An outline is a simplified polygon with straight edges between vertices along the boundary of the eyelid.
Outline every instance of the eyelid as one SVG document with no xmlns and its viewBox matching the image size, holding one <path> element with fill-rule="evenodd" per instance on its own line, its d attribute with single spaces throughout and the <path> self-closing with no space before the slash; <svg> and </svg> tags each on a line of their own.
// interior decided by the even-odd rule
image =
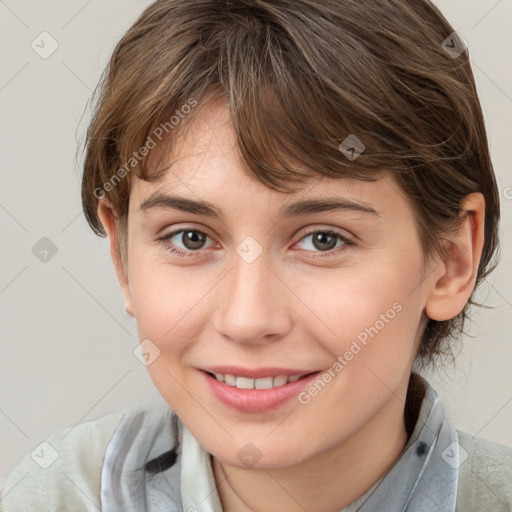
<svg viewBox="0 0 512 512">
<path fill-rule="evenodd" d="M 306 236 L 319 232 L 330 233 L 334 234 L 340 237 L 348 242 L 355 243 L 356 238 L 344 230 L 340 230 L 342 229 L 329 226 L 321 225 L 316 225 L 316 226 L 304 228 L 300 230 L 297 234 L 297 242 L 302 240 Z"/>
<path fill-rule="evenodd" d="M 159 239 L 165 238 L 167 239 L 175 235 L 180 232 L 185 231 L 195 231 L 200 232 L 206 235 L 211 239 L 216 241 L 215 237 L 212 235 L 209 229 L 202 226 L 200 227 L 196 226 L 192 224 L 186 224 L 182 226 L 178 225 L 173 225 L 170 231 L 162 230 L 162 234 L 156 236 Z"/>
<path fill-rule="evenodd" d="M 160 241 L 169 242 L 169 240 L 178 234 L 183 232 L 192 231 L 201 233 L 205 235 L 212 240 L 215 244 L 219 244 L 215 237 L 212 236 L 207 229 L 187 225 L 182 227 L 176 227 L 169 231 L 157 237 L 157 240 Z M 203 250 L 207 250 L 202 248 L 195 251 L 189 250 L 187 252 L 200 254 Z M 183 251 L 182 248 L 178 250 Z"/>
</svg>

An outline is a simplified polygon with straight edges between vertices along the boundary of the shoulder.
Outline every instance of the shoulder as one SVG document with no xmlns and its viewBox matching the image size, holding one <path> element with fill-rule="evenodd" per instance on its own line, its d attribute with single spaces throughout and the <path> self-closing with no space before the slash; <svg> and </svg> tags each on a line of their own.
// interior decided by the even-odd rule
<svg viewBox="0 0 512 512">
<path fill-rule="evenodd" d="M 510 512 L 512 508 L 512 447 L 488 440 L 482 437 L 474 436 L 466 432 L 457 429 L 460 457 L 459 477 L 457 499 L 457 512 L 468 512 L 486 510 L 493 510 L 493 512 Z"/>
<path fill-rule="evenodd" d="M 143 408 L 134 408 L 112 413 L 95 420 L 60 429 L 25 455 L 8 476 L 1 494 L 0 510 L 4 512 L 25 512 L 29 510 L 38 510 L 38 512 L 67 510 L 82 511 L 96 511 L 100 509 L 101 475 L 106 449 L 121 421 L 134 416 L 134 412 L 146 412 Z"/>
</svg>

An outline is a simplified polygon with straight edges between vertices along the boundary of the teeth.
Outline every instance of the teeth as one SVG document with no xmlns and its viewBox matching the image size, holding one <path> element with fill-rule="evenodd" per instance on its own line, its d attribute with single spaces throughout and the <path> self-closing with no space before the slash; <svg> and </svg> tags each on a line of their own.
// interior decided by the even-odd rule
<svg viewBox="0 0 512 512">
<path fill-rule="evenodd" d="M 235 385 L 237 388 L 244 389 L 254 389 L 255 385 L 255 381 L 254 379 L 242 377 L 238 376 L 237 378 L 236 376 L 236 381 Z"/>
<path fill-rule="evenodd" d="M 224 375 L 224 382 L 229 385 L 232 386 L 236 386 L 236 377 L 232 375 Z"/>
<path fill-rule="evenodd" d="M 268 389 L 282 386 L 290 382 L 290 383 L 298 381 L 303 375 L 284 376 L 268 377 L 255 379 L 225 374 L 215 373 L 215 377 L 217 381 L 222 382 L 230 386 L 236 387 L 240 389 Z"/>
<path fill-rule="evenodd" d="M 270 388 L 274 387 L 274 380 L 271 376 L 266 378 L 260 378 L 255 380 L 255 389 L 270 389 Z"/>
<path fill-rule="evenodd" d="M 278 377 L 274 377 L 274 387 L 278 387 L 283 385 L 287 383 L 287 379 L 288 380 L 286 376 L 276 376 Z"/>
</svg>

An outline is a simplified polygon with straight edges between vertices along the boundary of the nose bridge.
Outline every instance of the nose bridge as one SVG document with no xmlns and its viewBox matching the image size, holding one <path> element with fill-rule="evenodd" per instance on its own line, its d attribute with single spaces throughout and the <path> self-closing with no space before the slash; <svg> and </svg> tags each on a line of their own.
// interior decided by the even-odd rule
<svg viewBox="0 0 512 512">
<path fill-rule="evenodd" d="M 237 252 L 233 260 L 233 267 L 224 281 L 222 297 L 218 309 L 217 323 L 216 327 L 219 332 L 235 341 L 246 343 L 255 342 L 265 337 L 269 339 L 271 335 L 283 334 L 288 327 L 288 318 L 280 296 L 279 285 L 283 286 L 270 269 L 268 259 L 264 252 L 254 259 L 244 257 L 244 253 Z"/>
<path fill-rule="evenodd" d="M 247 300 L 252 301 L 256 300 L 255 307 L 260 302 L 261 290 L 268 280 L 268 270 L 266 266 L 266 260 L 262 257 L 250 263 L 246 262 L 240 257 L 236 257 L 231 277 L 231 283 L 233 298 L 237 299 L 238 306 L 243 306 L 243 302 Z"/>
</svg>

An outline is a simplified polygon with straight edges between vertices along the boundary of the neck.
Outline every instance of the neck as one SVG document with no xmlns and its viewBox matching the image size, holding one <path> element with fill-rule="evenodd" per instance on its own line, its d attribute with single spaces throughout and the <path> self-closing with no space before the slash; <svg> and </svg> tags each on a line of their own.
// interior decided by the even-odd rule
<svg viewBox="0 0 512 512">
<path fill-rule="evenodd" d="M 214 458 L 213 469 L 224 512 L 266 512 L 270 510 L 282 510 L 288 512 L 302 512 L 306 510 L 321 510 L 325 512 L 337 512 L 349 505 L 374 485 L 394 463 L 401 453 L 409 437 L 404 422 L 404 408 L 408 382 L 408 378 L 376 415 L 360 430 L 337 446 L 293 466 L 271 470 L 243 469 L 227 465 Z"/>
</svg>

